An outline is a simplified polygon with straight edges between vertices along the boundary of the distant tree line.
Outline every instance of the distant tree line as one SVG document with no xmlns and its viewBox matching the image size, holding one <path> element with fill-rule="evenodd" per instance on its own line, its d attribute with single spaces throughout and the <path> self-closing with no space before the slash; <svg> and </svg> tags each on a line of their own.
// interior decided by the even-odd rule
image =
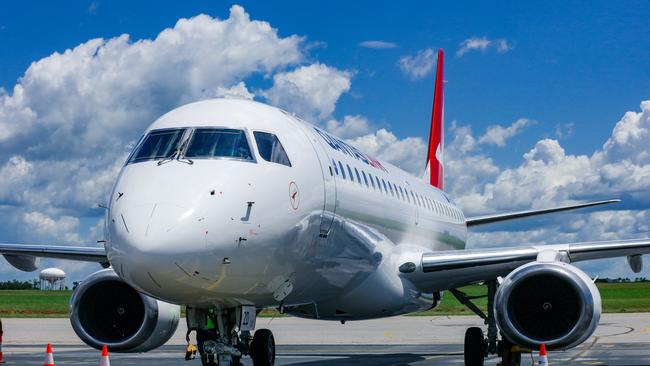
<svg viewBox="0 0 650 366">
<path fill-rule="evenodd" d="M 649 282 L 649 280 L 645 277 L 637 277 L 633 279 L 628 278 L 624 278 L 618 277 L 620 278 L 600 278 L 596 279 L 595 283 L 620 283 L 645 282 Z"/>
<path fill-rule="evenodd" d="M 39 279 L 34 279 L 31 281 L 20 281 L 15 279 L 10 281 L 0 281 L 0 290 L 25 290 L 40 289 L 40 283 Z M 73 290 L 81 283 L 76 280 L 73 284 Z M 65 286 L 65 290 L 69 290 L 69 286 Z"/>
<path fill-rule="evenodd" d="M 24 281 L 12 280 L 10 281 L 1 281 L 0 284 L 0 290 L 24 290 L 33 289 L 37 288 L 37 281 Z"/>
</svg>

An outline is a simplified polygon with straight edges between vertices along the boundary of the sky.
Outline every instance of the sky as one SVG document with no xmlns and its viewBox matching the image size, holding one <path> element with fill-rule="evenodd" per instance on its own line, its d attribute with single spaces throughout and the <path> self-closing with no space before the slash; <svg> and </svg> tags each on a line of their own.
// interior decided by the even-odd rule
<svg viewBox="0 0 650 366">
<path fill-rule="evenodd" d="M 147 126 L 166 111 L 193 101 L 217 97 L 249 98 L 288 109 L 367 151 L 418 176 L 424 166 L 437 48 L 445 49 L 446 187 L 468 216 L 557 205 L 587 200 L 621 198 L 624 202 L 614 206 L 491 226 L 471 233 L 468 246 L 473 248 L 645 237 L 650 233 L 650 41 L 650 10 L 645 2 L 460 2 L 435 4 L 427 1 L 405 3 L 332 1 L 317 7 L 305 1 L 257 2 L 204 1 L 140 3 L 122 1 L 24 2 L 0 2 L 0 241 L 11 243 L 44 243 L 68 245 L 95 245 L 102 237 L 103 210 L 96 206 L 105 200 L 130 148 Z M 622 259 L 580 264 L 593 277 L 636 277 Z M 45 260 L 42 267 L 56 265 L 67 271 L 74 281 L 97 269 L 97 265 Z M 5 262 L 0 265 L 0 279 L 33 279 L 37 274 L 18 272 Z"/>
</svg>

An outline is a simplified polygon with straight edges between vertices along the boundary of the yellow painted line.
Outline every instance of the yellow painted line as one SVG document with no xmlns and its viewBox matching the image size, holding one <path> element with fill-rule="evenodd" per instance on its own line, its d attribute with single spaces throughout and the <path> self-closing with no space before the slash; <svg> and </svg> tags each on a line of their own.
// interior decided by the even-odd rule
<svg viewBox="0 0 650 366">
<path fill-rule="evenodd" d="M 646 326 L 642 328 L 643 329 L 638 332 L 642 334 L 650 333 L 650 326 Z"/>
<path fill-rule="evenodd" d="M 395 339 L 395 338 L 392 334 L 391 332 L 387 331 L 384 332 L 384 337 L 388 338 L 389 339 Z"/>
</svg>

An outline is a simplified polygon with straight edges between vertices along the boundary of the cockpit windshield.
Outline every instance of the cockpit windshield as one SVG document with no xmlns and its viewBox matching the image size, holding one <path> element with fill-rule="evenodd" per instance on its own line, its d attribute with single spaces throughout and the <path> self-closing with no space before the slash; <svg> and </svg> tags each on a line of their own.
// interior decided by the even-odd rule
<svg viewBox="0 0 650 366">
<path fill-rule="evenodd" d="M 164 129 L 150 132 L 145 138 L 143 142 L 138 146 L 129 161 L 129 163 L 160 159 L 165 159 L 173 157 L 176 152 L 185 129 Z"/>
<path fill-rule="evenodd" d="M 225 157 L 242 159 L 247 160 L 253 160 L 250 148 L 244 131 L 232 129 L 196 128 L 183 155 L 187 158 L 204 158 Z"/>
</svg>

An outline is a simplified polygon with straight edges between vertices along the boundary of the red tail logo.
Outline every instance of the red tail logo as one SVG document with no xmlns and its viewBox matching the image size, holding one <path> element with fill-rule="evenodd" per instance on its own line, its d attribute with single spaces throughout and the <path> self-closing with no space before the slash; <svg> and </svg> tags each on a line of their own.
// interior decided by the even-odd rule
<svg viewBox="0 0 650 366">
<path fill-rule="evenodd" d="M 444 181 L 443 152 L 444 141 L 443 104 L 443 88 L 444 80 L 443 76 L 444 60 L 444 52 L 440 48 L 438 52 L 433 105 L 432 112 L 427 161 L 427 169 L 430 175 L 430 184 L 440 189 L 444 189 Z"/>
</svg>

